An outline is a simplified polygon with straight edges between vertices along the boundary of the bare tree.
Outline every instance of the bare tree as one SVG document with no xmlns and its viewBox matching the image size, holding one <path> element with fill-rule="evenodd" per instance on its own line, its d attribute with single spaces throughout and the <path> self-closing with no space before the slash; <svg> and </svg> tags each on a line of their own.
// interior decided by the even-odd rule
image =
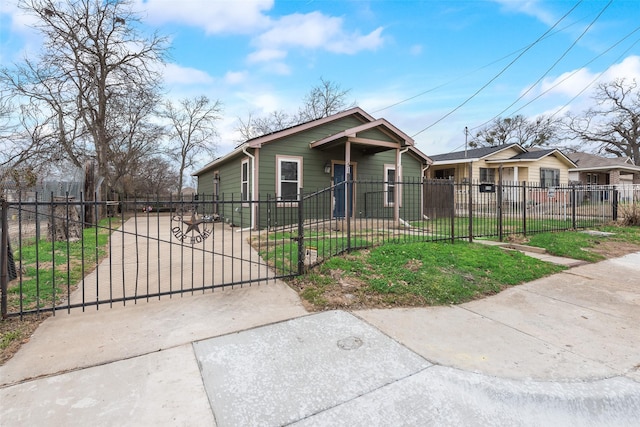
<svg viewBox="0 0 640 427">
<path fill-rule="evenodd" d="M 118 178 L 113 166 L 113 154 L 131 131 L 131 126 L 119 126 L 119 118 L 126 114 L 122 108 L 140 99 L 140 93 L 156 93 L 160 87 L 160 78 L 156 65 L 162 62 L 166 40 L 156 35 L 148 37 L 139 35 L 136 30 L 138 18 L 132 11 L 132 3 L 127 0 L 79 0 L 64 2 L 49 0 L 19 0 L 19 7 L 38 18 L 35 27 L 43 37 L 42 53 L 35 59 L 27 59 L 12 69 L 4 68 L 0 74 L 15 96 L 28 100 L 30 112 L 38 112 L 37 121 L 31 124 L 32 130 L 39 126 L 38 138 L 32 138 L 33 143 L 43 155 L 57 146 L 57 154 L 81 168 L 88 159 L 95 159 L 98 175 L 112 188 L 116 187 Z"/>
<path fill-rule="evenodd" d="M 640 91 L 635 79 L 629 81 L 622 78 L 606 83 L 602 83 L 597 86 L 593 98 L 597 102 L 597 106 L 590 108 L 581 115 L 567 115 L 566 125 L 573 138 L 588 144 L 596 144 L 600 152 L 611 154 L 620 157 L 629 157 L 635 165 L 640 165 Z"/>
<path fill-rule="evenodd" d="M 175 146 L 170 147 L 170 156 L 179 163 L 178 180 L 178 189 L 181 190 L 183 186 L 183 177 L 185 170 L 192 167 L 198 160 L 198 156 L 204 153 L 210 156 L 215 156 L 215 143 L 213 139 L 217 134 L 215 123 L 219 119 L 222 106 L 221 102 L 217 100 L 212 102 L 205 96 L 199 96 L 192 99 L 185 98 L 180 101 L 177 106 L 170 101 L 166 101 L 163 116 L 169 119 L 171 129 L 169 133 L 171 140 L 175 142 Z"/>
<path fill-rule="evenodd" d="M 343 90 L 340 85 L 332 81 L 321 78 L 320 84 L 312 88 L 304 97 L 303 104 L 298 113 L 300 123 L 323 118 L 355 106 L 355 103 L 349 104 L 346 99 L 351 90 Z"/>
<path fill-rule="evenodd" d="M 469 142 L 469 146 L 474 147 L 492 146 L 516 143 L 526 148 L 533 147 L 548 146 L 550 142 L 558 139 L 559 135 L 559 119 L 543 116 L 530 120 L 520 114 L 510 118 L 496 118 L 491 123 L 477 131 L 473 136 Z"/>
<path fill-rule="evenodd" d="M 239 119 L 239 124 L 236 129 L 240 134 L 243 141 L 251 139 L 287 128 L 299 124 L 298 117 L 288 115 L 288 114 L 281 110 L 272 112 L 268 115 L 263 117 L 254 117 L 250 114 L 246 121 Z"/>
<path fill-rule="evenodd" d="M 240 134 L 244 141 L 284 129 L 295 125 L 330 116 L 344 110 L 355 107 L 355 102 L 348 103 L 347 96 L 350 91 L 342 89 L 337 83 L 321 78 L 321 83 L 313 88 L 305 95 L 302 105 L 296 114 L 290 115 L 281 110 L 272 112 L 266 116 L 260 117 L 253 117 L 251 114 L 246 121 L 239 118 L 239 124 L 236 129 Z"/>
<path fill-rule="evenodd" d="M 125 193 L 129 194 L 166 196 L 171 195 L 179 190 L 176 179 L 178 173 L 172 162 L 161 156 L 155 156 L 142 159 L 138 162 L 135 170 L 129 175 L 124 176 L 122 180 L 124 185 Z"/>
<path fill-rule="evenodd" d="M 136 171 L 146 159 L 157 155 L 162 151 L 159 143 L 165 135 L 165 131 L 163 127 L 152 122 L 150 118 L 155 116 L 157 106 L 160 102 L 159 97 L 155 92 L 140 91 L 133 97 L 122 99 L 109 121 L 109 128 L 117 126 L 118 130 L 113 132 L 113 142 L 108 146 L 112 178 L 112 190 L 118 192 L 126 192 L 126 187 L 123 180 L 126 176 L 137 176 Z M 135 93 L 136 88 L 132 88 L 132 93 Z"/>
</svg>

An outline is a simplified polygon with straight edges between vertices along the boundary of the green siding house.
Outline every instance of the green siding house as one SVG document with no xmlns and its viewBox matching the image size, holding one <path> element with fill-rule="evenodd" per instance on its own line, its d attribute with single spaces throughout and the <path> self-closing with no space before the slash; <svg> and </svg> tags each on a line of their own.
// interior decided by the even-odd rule
<svg viewBox="0 0 640 427">
<path fill-rule="evenodd" d="M 198 179 L 198 194 L 205 200 L 219 201 L 214 210 L 221 218 L 238 226 L 262 229 L 274 223 L 273 218 L 280 218 L 279 224 L 297 222 L 297 209 L 299 198 L 319 192 L 330 192 L 331 196 L 325 199 L 312 215 L 338 218 L 363 216 L 366 205 L 368 215 L 381 215 L 399 220 L 400 208 L 412 210 L 411 216 L 421 218 L 422 203 L 421 196 L 402 196 L 409 190 L 395 191 L 396 185 L 408 181 L 420 183 L 430 162 L 429 158 L 415 147 L 413 139 L 384 119 L 376 119 L 361 109 L 356 107 L 334 115 L 298 125 L 246 141 L 227 154 L 211 162 L 194 174 Z M 360 184 L 362 180 L 381 183 L 380 191 L 374 192 L 371 185 Z M 342 184 L 349 179 L 348 170 L 354 184 L 348 187 Z M 353 195 L 349 208 L 345 208 L 348 198 Z M 373 209 L 373 204 L 381 205 Z M 296 219 L 287 221 L 289 217 Z"/>
</svg>

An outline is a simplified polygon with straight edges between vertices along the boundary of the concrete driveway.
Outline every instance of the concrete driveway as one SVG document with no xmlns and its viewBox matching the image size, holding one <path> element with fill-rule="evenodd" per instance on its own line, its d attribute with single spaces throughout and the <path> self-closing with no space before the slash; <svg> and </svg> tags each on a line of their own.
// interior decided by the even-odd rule
<svg viewBox="0 0 640 427">
<path fill-rule="evenodd" d="M 640 252 L 616 259 L 579 267 L 514 288 L 485 299 L 451 307 L 306 313 L 294 291 L 280 282 L 84 313 L 60 314 L 45 321 L 19 353 L 0 369 L 0 419 L 3 425 L 222 425 L 528 425 L 637 425 L 640 413 Z"/>
<path fill-rule="evenodd" d="M 199 294 L 204 288 L 226 284 L 269 280 L 274 277 L 274 272 L 247 241 L 252 237 L 257 236 L 258 232 L 231 227 L 221 222 L 200 224 L 199 229 L 202 233 L 188 232 L 184 241 L 180 240 L 187 228 L 179 221 L 173 221 L 170 215 L 142 215 L 128 220 L 121 228 L 113 233 L 109 248 L 109 257 L 105 260 L 81 282 L 70 298 L 71 304 L 88 304 L 115 299 L 146 299 L 146 295 L 160 295 L 181 290 L 187 292 L 195 288 Z M 197 243 L 189 242 L 192 237 L 200 239 Z M 120 300 L 116 305 L 124 304 Z"/>
</svg>

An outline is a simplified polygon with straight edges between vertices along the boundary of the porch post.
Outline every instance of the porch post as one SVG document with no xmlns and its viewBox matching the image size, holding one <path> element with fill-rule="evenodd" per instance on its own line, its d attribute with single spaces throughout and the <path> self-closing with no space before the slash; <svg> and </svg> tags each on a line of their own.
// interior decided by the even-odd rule
<svg viewBox="0 0 640 427">
<path fill-rule="evenodd" d="M 351 147 L 349 138 L 347 138 L 345 145 L 345 185 L 347 185 L 344 192 L 345 202 L 345 219 L 349 218 L 351 214 L 350 210 L 349 199 L 349 193 L 347 190 L 350 183 L 349 181 L 353 178 L 350 173 L 350 159 Z"/>
<path fill-rule="evenodd" d="M 396 150 L 396 155 L 394 185 L 394 223 L 399 227 L 400 225 L 399 220 L 400 218 L 399 213 L 400 209 L 399 204 L 400 199 L 399 195 L 401 190 L 399 185 L 400 179 L 400 170 L 401 158 L 400 160 L 401 152 L 399 146 Z"/>
</svg>

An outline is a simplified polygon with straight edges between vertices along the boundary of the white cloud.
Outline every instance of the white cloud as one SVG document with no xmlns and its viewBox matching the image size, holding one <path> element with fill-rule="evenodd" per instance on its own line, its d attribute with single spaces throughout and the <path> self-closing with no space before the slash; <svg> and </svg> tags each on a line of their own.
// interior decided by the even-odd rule
<svg viewBox="0 0 640 427">
<path fill-rule="evenodd" d="M 493 0 L 503 6 L 504 9 L 511 12 L 522 13 L 531 16 L 548 25 L 552 25 L 556 23 L 557 19 L 552 13 L 545 9 L 541 1 L 535 0 Z"/>
<path fill-rule="evenodd" d="M 162 24 L 175 22 L 195 27 L 203 28 L 207 34 L 218 34 L 222 33 L 239 34 L 250 34 L 268 26 L 269 19 L 264 13 L 273 7 L 274 0 L 213 1 L 209 0 L 184 0 L 180 1 L 164 0 L 135 0 L 136 10 L 145 11 L 147 16 L 145 20 L 152 24 Z"/>
<path fill-rule="evenodd" d="M 417 56 L 421 54 L 423 50 L 423 49 L 422 45 L 419 45 L 417 44 L 410 47 L 410 54 L 414 56 Z"/>
<path fill-rule="evenodd" d="M 348 54 L 353 54 L 363 50 L 374 50 L 381 46 L 383 42 L 381 34 L 383 29 L 380 27 L 368 34 L 363 35 L 358 32 L 347 33 L 344 29 L 344 20 L 340 18 L 327 16 L 319 12 L 312 12 L 307 14 L 291 14 L 272 22 L 271 28 L 256 38 L 253 43 L 259 48 L 249 57 L 254 61 L 263 57 L 269 59 L 269 52 L 280 51 L 285 48 L 297 48 L 323 50 L 335 53 Z"/>
<path fill-rule="evenodd" d="M 287 51 L 280 49 L 263 49 L 256 52 L 251 53 L 247 58 L 248 62 L 253 63 L 260 62 L 264 62 L 283 59 L 287 56 Z"/>
<path fill-rule="evenodd" d="M 245 71 L 240 71 L 236 72 L 232 71 L 229 71 L 225 74 L 224 79 L 225 83 L 232 85 L 243 83 L 247 80 L 249 74 Z"/>
<path fill-rule="evenodd" d="M 213 82 L 213 78 L 208 73 L 194 68 L 184 67 L 169 62 L 164 68 L 163 73 L 164 77 L 164 81 L 168 84 L 196 85 L 203 84 L 209 84 Z"/>
<path fill-rule="evenodd" d="M 270 62 L 262 65 L 262 70 L 268 73 L 273 74 L 280 75 L 284 76 L 291 75 L 292 72 L 290 67 L 286 64 L 281 62 Z"/>
<path fill-rule="evenodd" d="M 567 72 L 553 79 L 545 79 L 539 86 L 538 93 L 546 92 L 545 95 L 562 95 L 570 97 L 576 96 L 582 92 L 588 96 L 592 95 L 591 89 L 583 90 L 586 88 L 591 88 L 602 82 L 609 82 L 619 78 L 632 79 L 636 79 L 640 82 L 640 56 L 632 56 L 625 58 L 622 62 L 613 65 L 601 73 L 596 73 L 584 68 Z"/>
</svg>

